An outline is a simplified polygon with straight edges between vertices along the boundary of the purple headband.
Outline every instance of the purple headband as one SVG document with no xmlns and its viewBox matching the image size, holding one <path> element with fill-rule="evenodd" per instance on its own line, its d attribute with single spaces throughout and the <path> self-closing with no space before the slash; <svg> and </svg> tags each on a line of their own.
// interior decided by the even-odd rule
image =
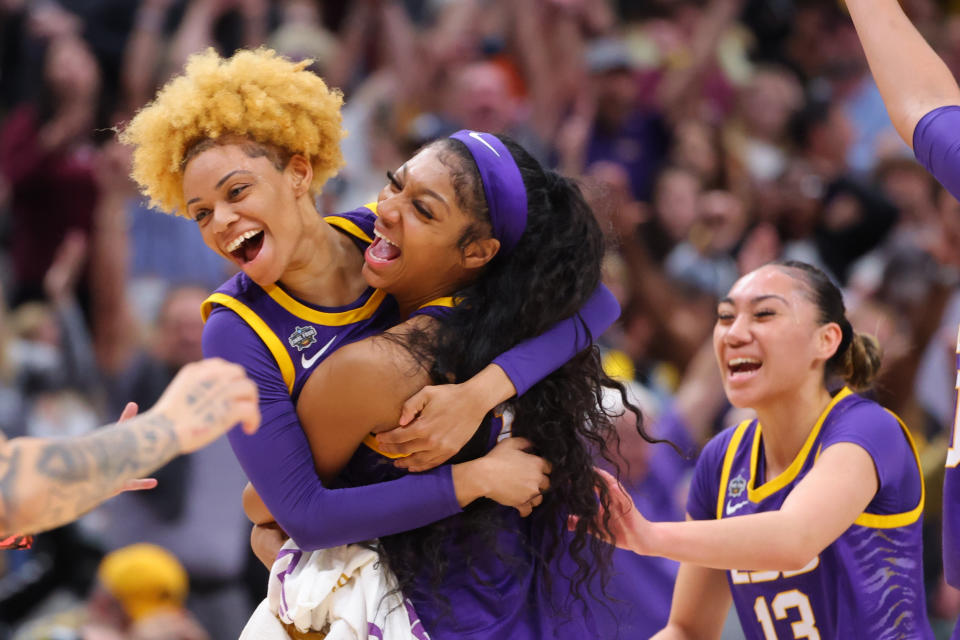
<svg viewBox="0 0 960 640">
<path fill-rule="evenodd" d="M 512 155 L 502 142 L 492 134 L 463 129 L 449 136 L 464 143 L 470 152 L 479 171 L 490 214 L 494 237 L 500 240 L 502 252 L 508 253 L 516 246 L 526 226 L 527 218 L 527 195 L 520 171 Z"/>
</svg>

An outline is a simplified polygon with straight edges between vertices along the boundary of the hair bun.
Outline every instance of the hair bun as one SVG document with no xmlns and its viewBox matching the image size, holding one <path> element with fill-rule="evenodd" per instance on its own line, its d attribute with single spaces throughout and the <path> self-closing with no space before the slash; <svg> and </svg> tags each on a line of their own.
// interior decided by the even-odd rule
<svg viewBox="0 0 960 640">
<path fill-rule="evenodd" d="M 882 352 L 878 342 L 874 336 L 855 332 L 846 353 L 843 377 L 851 388 L 858 391 L 871 387 L 881 366 Z"/>
</svg>

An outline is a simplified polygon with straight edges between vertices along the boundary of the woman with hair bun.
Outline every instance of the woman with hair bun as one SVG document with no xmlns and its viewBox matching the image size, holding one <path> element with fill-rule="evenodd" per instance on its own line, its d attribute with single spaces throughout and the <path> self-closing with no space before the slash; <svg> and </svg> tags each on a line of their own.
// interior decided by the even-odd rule
<svg viewBox="0 0 960 640">
<path fill-rule="evenodd" d="M 719 305 L 713 340 L 727 398 L 736 407 L 753 409 L 758 417 L 722 431 L 705 446 L 696 466 L 687 505 L 688 522 L 656 523 L 646 521 L 611 477 L 606 477 L 611 490 L 610 525 L 616 545 L 642 554 L 664 556 L 681 562 L 668 624 L 655 638 L 718 638 L 732 598 L 747 639 L 756 640 L 796 638 L 933 638 L 926 614 L 922 566 L 921 526 L 924 491 L 919 459 L 907 428 L 894 414 L 856 392 L 869 388 L 881 362 L 875 339 L 854 332 L 846 317 L 841 292 L 820 269 L 798 261 L 768 264 L 740 278 Z M 847 384 L 835 392 L 838 377 Z"/>
</svg>

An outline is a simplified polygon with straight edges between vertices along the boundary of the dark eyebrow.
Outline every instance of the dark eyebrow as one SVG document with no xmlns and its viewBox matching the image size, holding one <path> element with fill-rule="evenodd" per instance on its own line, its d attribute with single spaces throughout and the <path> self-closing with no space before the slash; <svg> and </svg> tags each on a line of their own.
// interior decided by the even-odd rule
<svg viewBox="0 0 960 640">
<path fill-rule="evenodd" d="M 423 193 L 432 197 L 445 206 L 448 206 L 446 200 L 437 193 L 432 190 L 426 188 L 421 186 L 420 189 Z M 406 177 L 408 170 L 406 163 L 401 168 L 398 173 L 401 172 L 404 178 L 404 182 L 406 182 Z"/>
<path fill-rule="evenodd" d="M 238 169 L 226 174 L 219 180 L 215 186 L 216 189 L 218 189 L 231 177 L 236 174 L 251 174 L 251 172 L 246 170 Z"/>
<path fill-rule="evenodd" d="M 228 179 L 236 174 L 252 174 L 250 171 L 239 169 L 230 172 L 223 176 L 215 185 L 215 189 L 219 189 Z M 186 204 L 188 206 L 195 202 L 196 202 L 202 199 L 198 197 L 189 200 Z"/>
<path fill-rule="evenodd" d="M 782 296 L 775 294 L 765 294 L 754 297 L 750 301 L 751 304 L 756 304 L 768 299 L 778 299 L 789 306 L 789 302 Z M 718 301 L 718 304 L 734 304 L 733 298 L 725 297 Z"/>
</svg>

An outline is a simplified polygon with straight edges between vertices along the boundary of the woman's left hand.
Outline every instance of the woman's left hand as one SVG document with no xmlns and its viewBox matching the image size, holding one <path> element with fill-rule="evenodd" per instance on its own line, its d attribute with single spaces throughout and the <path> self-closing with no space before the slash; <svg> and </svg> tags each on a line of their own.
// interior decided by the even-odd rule
<svg viewBox="0 0 960 640">
<path fill-rule="evenodd" d="M 269 571 L 274 562 L 282 547 L 289 537 L 275 522 L 253 525 L 250 542 L 253 552 Z"/>
<path fill-rule="evenodd" d="M 485 417 L 489 407 L 478 406 L 477 395 L 472 393 L 461 384 L 448 384 L 435 386 L 427 386 L 408 399 L 404 404 L 399 421 L 400 426 L 376 435 L 380 450 L 388 453 L 407 456 L 394 462 L 395 466 L 417 472 L 429 470 L 443 463 L 459 451 L 472 437 Z"/>
</svg>

